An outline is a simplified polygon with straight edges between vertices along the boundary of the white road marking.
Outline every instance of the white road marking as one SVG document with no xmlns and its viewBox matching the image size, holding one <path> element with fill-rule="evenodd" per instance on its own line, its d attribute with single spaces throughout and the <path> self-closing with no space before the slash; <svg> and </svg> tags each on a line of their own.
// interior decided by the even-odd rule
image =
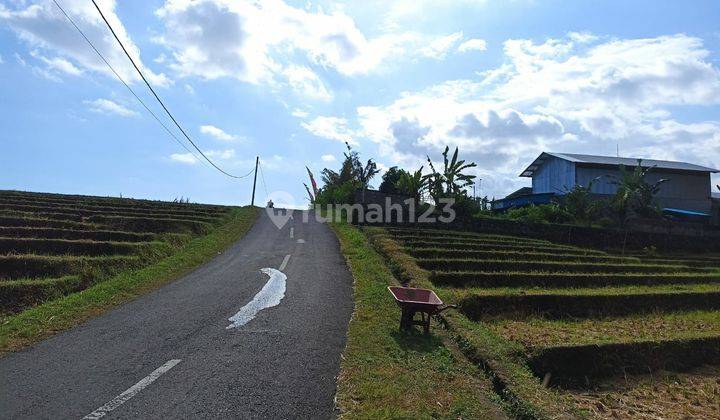
<svg viewBox="0 0 720 420">
<path fill-rule="evenodd" d="M 290 229 L 290 237 L 291 239 L 294 238 L 294 229 L 292 226 Z"/>
<path fill-rule="evenodd" d="M 134 385 L 105 404 L 83 418 L 84 420 L 99 419 L 103 417 L 107 414 L 126 402 L 152 383 L 153 382 L 176 365 L 182 361 L 179 359 L 172 359 L 167 362 Z"/>
<path fill-rule="evenodd" d="M 285 269 L 288 263 L 291 256 L 290 254 L 289 254 L 285 256 L 278 270 L 280 270 L 281 271 Z"/>
<path fill-rule="evenodd" d="M 232 323 L 226 329 L 238 328 L 248 323 L 263 309 L 277 306 L 283 298 L 285 293 L 287 276 L 280 271 L 272 268 L 263 268 L 261 271 L 269 276 L 270 278 L 260 291 L 255 296 L 249 303 L 244 306 L 234 315 L 227 319 Z M 284 263 L 289 258 L 289 255 L 285 257 Z"/>
<path fill-rule="evenodd" d="M 303 239 L 299 239 L 298 238 L 297 243 L 305 243 L 305 240 Z"/>
</svg>

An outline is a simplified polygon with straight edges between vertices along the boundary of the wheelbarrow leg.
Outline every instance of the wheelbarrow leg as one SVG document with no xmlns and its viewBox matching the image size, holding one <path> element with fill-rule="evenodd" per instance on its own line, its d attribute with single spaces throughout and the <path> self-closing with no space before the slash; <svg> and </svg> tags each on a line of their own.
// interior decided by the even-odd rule
<svg viewBox="0 0 720 420">
<path fill-rule="evenodd" d="M 410 329 L 412 324 L 412 321 L 414 317 L 414 312 L 406 308 L 402 308 L 402 312 L 400 324 L 400 331 L 405 331 Z"/>
<path fill-rule="evenodd" d="M 425 314 L 424 312 L 423 314 L 423 319 L 424 325 L 423 323 L 424 334 L 428 335 L 429 334 L 430 322 L 431 317 L 429 313 Z"/>
</svg>

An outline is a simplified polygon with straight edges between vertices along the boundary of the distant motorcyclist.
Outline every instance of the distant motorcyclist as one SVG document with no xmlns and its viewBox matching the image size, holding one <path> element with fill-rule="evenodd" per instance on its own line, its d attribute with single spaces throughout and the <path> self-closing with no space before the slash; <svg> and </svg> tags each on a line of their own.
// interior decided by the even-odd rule
<svg viewBox="0 0 720 420">
<path fill-rule="evenodd" d="M 272 200 L 269 200 L 267 204 L 267 207 L 270 208 L 274 208 L 274 204 Z"/>
</svg>

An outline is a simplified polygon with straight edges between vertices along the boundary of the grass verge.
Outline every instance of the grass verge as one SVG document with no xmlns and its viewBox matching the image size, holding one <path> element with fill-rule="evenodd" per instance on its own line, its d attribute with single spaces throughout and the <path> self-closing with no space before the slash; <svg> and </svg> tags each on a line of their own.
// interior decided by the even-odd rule
<svg viewBox="0 0 720 420">
<path fill-rule="evenodd" d="M 467 358 L 481 367 L 491 379 L 495 392 L 503 400 L 503 405 L 513 417 L 523 419 L 561 419 L 578 418 L 579 413 L 574 410 L 570 399 L 555 390 L 543 387 L 540 381 L 533 373 L 521 355 L 524 349 L 518 344 L 505 339 L 481 323 L 473 322 L 459 312 L 447 311 L 443 315 L 451 330 L 450 334 Z M 394 273 L 405 283 L 415 287 L 433 288 L 429 278 L 430 273 L 417 265 L 412 257 L 405 253 L 402 246 L 391 238 L 380 228 L 364 228 L 374 246 L 383 254 Z M 453 298 L 449 290 L 440 288 L 435 290 L 445 302 L 453 303 Z"/>
<path fill-rule="evenodd" d="M 82 291 L 40 305 L 15 315 L 0 318 L 0 353 L 14 351 L 41 340 L 53 334 L 70 328 L 109 309 L 157 288 L 179 277 L 211 259 L 245 234 L 253 224 L 259 212 L 259 208 L 243 207 L 231 211 L 224 223 L 213 229 L 209 234 L 192 240 L 180 250 L 152 265 L 138 270 L 126 271 Z"/>
<path fill-rule="evenodd" d="M 342 418 L 505 418 L 497 396 L 493 394 L 491 386 L 478 368 L 466 360 L 438 328 L 434 328 L 430 336 L 415 334 L 402 334 L 397 331 L 400 314 L 386 287 L 396 281 L 380 255 L 374 251 L 362 232 L 355 227 L 345 224 L 332 224 L 355 281 L 354 288 L 355 310 L 349 326 L 347 347 L 344 352 L 338 382 L 337 401 Z"/>
</svg>

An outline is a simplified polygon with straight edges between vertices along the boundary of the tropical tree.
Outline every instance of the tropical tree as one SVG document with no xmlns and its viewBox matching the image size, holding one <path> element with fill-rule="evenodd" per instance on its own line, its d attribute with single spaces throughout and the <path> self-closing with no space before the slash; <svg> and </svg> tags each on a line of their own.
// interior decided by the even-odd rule
<svg viewBox="0 0 720 420">
<path fill-rule="evenodd" d="M 423 167 L 422 167 L 413 173 L 403 170 L 402 171 L 396 185 L 398 191 L 402 194 L 412 197 L 416 202 L 420 202 L 423 193 L 426 189 L 428 185 L 427 178 L 423 176 L 422 171 Z"/>
<path fill-rule="evenodd" d="M 337 172 L 331 169 L 326 168 L 321 172 L 321 176 L 324 186 L 316 195 L 316 200 L 319 204 L 328 203 L 351 203 L 355 192 L 358 188 L 362 188 L 363 192 L 369 187 L 369 183 L 379 172 L 377 165 L 371 158 L 364 164 L 360 161 L 358 152 L 352 150 L 351 146 L 346 141 L 346 146 L 348 151 L 344 154 L 345 158 L 339 171 Z"/>
<path fill-rule="evenodd" d="M 382 177 L 382 181 L 378 189 L 381 192 L 385 194 L 397 194 L 401 191 L 398 190 L 398 184 L 399 180 L 403 174 L 407 172 L 403 169 L 398 168 L 397 166 L 392 166 L 394 167 L 389 168 Z"/>
<path fill-rule="evenodd" d="M 565 188 L 565 193 L 557 201 L 563 211 L 570 215 L 575 222 L 590 225 L 600 210 L 600 205 L 598 201 L 593 199 L 591 191 L 594 184 L 603 177 L 596 177 L 589 182 L 587 186 L 577 184 L 571 189 Z"/>
<path fill-rule="evenodd" d="M 467 169 L 478 166 L 473 162 L 465 163 L 465 160 L 458 160 L 459 149 L 457 146 L 451 158 L 448 158 L 449 146 L 447 146 L 442 154 L 444 165 L 442 172 L 438 172 L 429 156 L 427 156 L 427 160 L 431 169 L 431 173 L 425 176 L 429 192 L 437 206 L 441 197 L 449 197 L 461 195 L 466 195 L 464 188 L 472 185 L 476 176 L 464 173 Z"/>
<path fill-rule="evenodd" d="M 624 225 L 630 217 L 636 216 L 643 217 L 659 217 L 662 213 L 660 208 L 654 201 L 654 197 L 659 191 L 661 185 L 669 181 L 669 179 L 660 179 L 654 182 L 648 182 L 645 177 L 656 167 L 642 167 L 642 159 L 638 159 L 638 164 L 634 169 L 628 170 L 624 165 L 620 165 L 620 177 L 615 177 L 613 184 L 617 186 L 617 191 L 612 203 L 620 224 Z"/>
</svg>

